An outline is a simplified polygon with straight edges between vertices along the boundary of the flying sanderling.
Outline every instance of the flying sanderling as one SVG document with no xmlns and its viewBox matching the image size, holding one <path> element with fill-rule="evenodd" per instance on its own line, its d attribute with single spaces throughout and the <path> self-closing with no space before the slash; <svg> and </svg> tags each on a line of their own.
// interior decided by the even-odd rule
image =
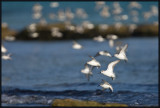
<svg viewBox="0 0 160 108">
<path fill-rule="evenodd" d="M 89 61 L 88 60 L 87 64 L 93 66 L 93 67 L 97 67 L 97 68 L 101 67 L 101 65 L 94 57 L 90 56 L 89 57 L 93 59 Z"/>
<path fill-rule="evenodd" d="M 81 45 L 75 41 L 73 41 L 73 43 L 72 48 L 77 49 L 79 49 L 83 48 L 82 45 Z"/>
<path fill-rule="evenodd" d="M 93 57 L 96 57 L 100 55 L 112 57 L 110 53 L 107 51 L 100 51 Z"/>
<path fill-rule="evenodd" d="M 85 74 L 89 82 L 89 78 L 91 74 L 92 76 L 92 71 L 93 67 L 91 65 L 90 68 L 88 64 L 85 64 L 85 68 L 80 71 L 84 74 Z"/>
<path fill-rule="evenodd" d="M 113 89 L 111 85 L 106 81 L 102 79 L 103 83 L 99 85 L 104 88 L 102 90 L 104 91 L 106 89 L 110 89 L 113 93 Z"/>
<path fill-rule="evenodd" d="M 10 58 L 11 54 L 7 54 L 9 55 L 2 55 L 2 59 L 7 60 L 11 60 L 11 56 Z"/>
<path fill-rule="evenodd" d="M 2 44 L 1 47 L 1 51 L 2 53 L 6 53 L 7 51 L 7 50 Z"/>
<path fill-rule="evenodd" d="M 128 44 L 124 45 L 124 46 L 120 51 L 118 54 L 114 54 L 115 57 L 121 60 L 129 61 L 128 60 L 128 59 L 125 52 L 128 47 Z"/>
<path fill-rule="evenodd" d="M 119 60 L 118 60 L 111 62 L 108 66 L 107 70 L 104 71 L 103 69 L 100 73 L 101 73 L 112 78 L 113 81 L 115 78 L 116 77 L 114 71 L 113 73 L 114 67 L 115 65 L 121 61 Z"/>
</svg>

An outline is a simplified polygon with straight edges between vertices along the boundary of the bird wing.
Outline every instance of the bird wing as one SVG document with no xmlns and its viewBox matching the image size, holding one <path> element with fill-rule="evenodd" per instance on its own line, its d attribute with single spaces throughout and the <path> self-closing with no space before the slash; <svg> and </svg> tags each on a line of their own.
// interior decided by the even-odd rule
<svg viewBox="0 0 160 108">
<path fill-rule="evenodd" d="M 110 89 L 113 93 L 113 89 L 111 85 L 110 84 Z"/>
<path fill-rule="evenodd" d="M 96 57 L 100 55 L 98 51 L 94 57 Z"/>
<path fill-rule="evenodd" d="M 89 55 L 89 57 L 95 60 L 95 58 Z"/>
<path fill-rule="evenodd" d="M 118 60 L 111 62 L 108 66 L 109 71 L 110 70 L 113 70 L 114 66 L 121 61 L 119 60 Z"/>
<path fill-rule="evenodd" d="M 85 68 L 89 67 L 88 66 L 87 62 L 86 64 L 85 62 Z"/>
<path fill-rule="evenodd" d="M 103 79 L 102 78 L 102 82 L 105 84 L 110 85 L 108 82 Z"/>
<path fill-rule="evenodd" d="M 90 71 L 92 71 L 95 67 L 94 66 L 90 66 Z"/>
<path fill-rule="evenodd" d="M 127 44 L 121 49 L 120 53 L 124 53 L 128 47 L 128 44 Z"/>
</svg>

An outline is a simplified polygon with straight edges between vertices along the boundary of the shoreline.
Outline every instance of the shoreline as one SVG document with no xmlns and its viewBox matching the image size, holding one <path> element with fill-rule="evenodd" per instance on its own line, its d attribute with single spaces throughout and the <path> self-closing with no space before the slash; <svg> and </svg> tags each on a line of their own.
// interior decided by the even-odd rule
<svg viewBox="0 0 160 108">
<path fill-rule="evenodd" d="M 158 35 L 158 24 L 146 24 L 134 25 L 136 24 L 128 25 L 123 25 L 119 24 L 111 25 L 91 25 L 94 27 L 90 28 L 87 28 L 87 26 L 82 28 L 83 27 L 76 28 L 77 26 L 72 24 L 68 24 L 70 25 L 60 23 L 54 24 L 34 24 L 34 23 L 26 27 L 20 31 L 11 30 L 7 27 L 3 27 L 3 25 L 1 29 L 2 31 L 2 35 L 1 39 L 4 40 L 9 37 L 13 37 L 17 40 L 25 40 L 23 41 L 32 40 L 39 40 L 43 41 L 58 40 L 70 40 L 87 39 L 91 39 L 100 35 L 104 38 L 109 34 L 114 34 L 118 36 L 119 38 L 138 37 L 157 37 Z M 56 33 L 54 37 L 52 34 L 52 32 Z M 30 35 L 34 33 L 36 33 L 32 36 Z M 62 35 L 57 35 L 58 33 Z M 79 32 L 78 30 L 79 28 Z M 39 35 L 36 35 L 37 34 Z"/>
</svg>

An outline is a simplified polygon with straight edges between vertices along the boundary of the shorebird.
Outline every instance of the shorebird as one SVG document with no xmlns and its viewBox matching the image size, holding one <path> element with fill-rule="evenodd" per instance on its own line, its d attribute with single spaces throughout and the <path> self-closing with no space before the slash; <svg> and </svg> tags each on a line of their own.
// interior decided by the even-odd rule
<svg viewBox="0 0 160 108">
<path fill-rule="evenodd" d="M 76 17 L 80 18 L 85 19 L 89 16 L 88 15 L 83 8 L 77 8 L 76 11 Z"/>
<path fill-rule="evenodd" d="M 93 67 L 97 67 L 97 68 L 101 67 L 101 65 L 94 57 L 90 56 L 89 57 L 93 59 L 89 61 L 88 60 L 87 64 L 93 66 Z"/>
<path fill-rule="evenodd" d="M 82 45 L 81 45 L 75 41 L 73 41 L 73 43 L 72 48 L 77 49 L 79 49 L 83 48 Z"/>
<path fill-rule="evenodd" d="M 5 40 L 8 41 L 14 41 L 15 39 L 15 37 L 13 36 L 5 36 Z"/>
<path fill-rule="evenodd" d="M 118 39 L 118 36 L 113 34 L 110 34 L 105 37 L 108 39 L 109 39 L 109 46 L 112 48 L 114 45 L 114 40 Z"/>
<path fill-rule="evenodd" d="M 39 33 L 35 32 L 31 33 L 30 32 L 30 37 L 33 38 L 37 38 L 39 35 Z"/>
<path fill-rule="evenodd" d="M 124 46 L 120 51 L 118 54 L 114 54 L 115 57 L 121 60 L 125 60 L 126 63 L 128 60 L 128 59 L 125 52 L 128 47 L 128 44 L 124 45 Z"/>
<path fill-rule="evenodd" d="M 112 57 L 110 53 L 107 51 L 100 51 L 93 57 L 96 57 L 100 55 Z"/>
<path fill-rule="evenodd" d="M 11 60 L 11 56 L 10 58 L 11 54 L 7 54 L 9 55 L 2 55 L 2 59 L 7 60 Z"/>
<path fill-rule="evenodd" d="M 121 61 L 119 60 L 117 60 L 112 62 L 108 65 L 107 70 L 104 71 L 103 69 L 100 73 L 101 73 L 112 78 L 113 81 L 115 78 L 116 77 L 114 71 L 113 73 L 114 67 L 115 65 Z"/>
<path fill-rule="evenodd" d="M 98 86 L 100 86 L 104 88 L 102 90 L 104 91 L 106 89 L 111 89 L 109 90 L 113 92 L 113 89 L 111 85 L 106 81 L 102 79 L 103 83 Z"/>
<path fill-rule="evenodd" d="M 57 2 L 51 2 L 50 5 L 51 8 L 57 8 L 59 5 L 59 3 Z"/>
<path fill-rule="evenodd" d="M 85 68 L 80 71 L 84 74 L 85 74 L 89 82 L 89 78 L 91 74 L 92 76 L 92 72 L 93 68 L 91 65 L 90 68 L 88 64 L 85 64 Z"/>
<path fill-rule="evenodd" d="M 2 54 L 3 53 L 6 53 L 7 51 L 7 50 L 2 44 L 1 49 Z"/>
<path fill-rule="evenodd" d="M 93 38 L 93 40 L 100 42 L 102 42 L 106 40 L 100 35 L 98 36 Z"/>
</svg>

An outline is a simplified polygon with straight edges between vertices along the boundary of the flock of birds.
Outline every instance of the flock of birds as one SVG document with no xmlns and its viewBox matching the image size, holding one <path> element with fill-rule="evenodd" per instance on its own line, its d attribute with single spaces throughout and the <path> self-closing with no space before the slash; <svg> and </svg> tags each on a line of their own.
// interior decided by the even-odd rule
<svg viewBox="0 0 160 108">
<path fill-rule="evenodd" d="M 141 4 L 138 2 L 129 2 L 127 10 L 130 13 L 123 14 L 125 13 L 123 13 L 125 9 L 123 8 L 122 7 L 119 2 L 113 2 L 113 4 L 111 5 L 107 4 L 107 2 L 101 1 L 96 1 L 95 4 L 95 9 L 92 11 L 98 12 L 97 15 L 98 17 L 98 15 L 103 18 L 107 18 L 112 17 L 113 20 L 114 18 L 113 24 L 114 22 L 114 27 L 118 30 L 123 26 L 122 22 L 131 19 L 130 25 L 129 23 L 128 26 L 129 30 L 132 34 L 137 27 L 137 23 L 139 22 L 139 19 L 141 16 L 145 19 L 142 21 L 148 21 L 150 18 L 159 16 L 158 15 L 158 8 L 156 5 L 152 5 L 149 7 L 147 8 L 150 8 L 149 11 L 144 12 L 139 9 L 142 9 L 143 8 Z M 86 10 L 82 8 L 76 8 L 74 13 L 69 7 L 65 9 L 61 8 L 58 7 L 60 7 L 60 3 L 58 2 L 51 2 L 49 5 L 50 8 L 54 10 L 54 9 L 58 8 L 58 11 L 56 12 L 50 12 L 49 14 L 44 16 L 42 11 L 44 7 L 39 3 L 34 4 L 32 9 L 33 11 L 32 18 L 35 20 L 39 21 L 39 24 L 44 25 L 45 25 L 48 23 L 46 19 L 56 20 L 62 22 L 64 22 L 65 29 L 76 32 L 82 34 L 84 33 L 85 29 L 92 29 L 96 26 L 91 22 L 92 21 L 86 20 L 90 15 L 86 12 Z M 29 37 L 34 38 L 38 38 L 40 34 L 37 31 L 37 24 L 35 23 L 31 23 L 27 28 L 27 29 L 29 33 Z M 62 38 L 64 34 L 61 32 L 60 31 L 58 27 L 53 27 L 49 30 L 51 31 L 51 36 L 54 37 L 58 38 Z M 106 31 L 109 27 L 110 26 L 106 23 L 102 24 L 99 24 L 98 26 L 100 31 Z M 74 25 L 73 26 L 72 21 L 76 18 L 81 19 L 82 21 L 80 24 Z M 16 37 L 12 36 L 4 36 L 5 40 L 10 41 L 14 41 Z M 98 36 L 93 39 L 102 42 L 105 40 L 101 37 L 103 36 Z M 5 26 L 3 27 L 7 26 L 7 23 L 2 23 L 2 27 Z M 158 25 L 158 21 L 154 21 L 153 24 Z M 110 41 L 111 45 L 113 42 L 111 39 Z M 48 18 L 45 17 L 47 16 Z"/>
<path fill-rule="evenodd" d="M 140 13 L 137 11 L 143 8 L 141 4 L 137 2 L 133 1 L 134 2 L 129 2 L 127 10 L 128 9 L 129 11 L 129 15 L 126 14 L 123 14 L 123 11 L 126 9 L 122 8 L 122 7 L 119 2 L 113 2 L 112 7 L 111 7 L 103 1 L 96 1 L 95 4 L 95 10 L 93 11 L 97 11 L 100 13 L 98 13 L 101 17 L 106 18 L 111 17 L 113 14 L 113 19 L 114 17 L 115 21 L 121 21 L 128 20 L 130 15 L 131 15 L 132 21 L 136 23 L 137 22 L 139 21 L 139 17 Z M 48 17 L 52 20 L 58 19 L 59 21 L 63 21 L 67 19 L 68 20 L 72 20 L 76 17 L 79 18 L 84 19 L 88 18 L 89 15 L 87 13 L 83 8 L 76 8 L 75 13 L 71 11 L 71 9 L 70 8 L 66 8 L 64 12 L 64 10 L 60 8 L 57 13 L 52 13 L 54 12 L 49 13 Z M 151 5 L 149 11 L 143 12 L 141 13 L 144 19 L 147 20 L 153 16 L 158 16 L 158 7 L 155 5 Z M 43 19 L 42 16 L 42 12 L 43 6 L 38 3 L 33 6 L 33 19 L 38 19 L 42 18 L 42 19 L 44 23 L 45 21 L 44 17 Z M 50 4 L 50 8 L 56 8 L 60 7 L 60 4 L 57 2 L 51 2 Z"/>
<path fill-rule="evenodd" d="M 96 57 L 101 56 L 114 57 L 118 59 L 109 63 L 107 68 L 106 70 L 102 70 L 100 73 L 111 78 L 112 78 L 113 81 L 116 77 L 114 70 L 115 65 L 119 63 L 121 60 L 125 61 L 129 61 L 126 55 L 126 51 L 128 47 L 128 44 L 122 45 L 121 41 L 120 43 L 116 43 L 117 44 L 116 49 L 117 50 L 116 54 L 112 55 L 107 51 L 99 51 L 94 57 L 92 56 L 88 56 L 92 59 L 91 60 L 86 62 L 85 64 L 85 68 L 80 71 L 84 74 L 85 74 L 89 82 L 89 80 L 91 75 L 93 75 L 92 70 L 93 72 L 94 67 L 100 68 L 101 66 L 100 62 L 96 60 Z M 94 28 L 94 24 L 93 24 L 89 21 L 83 21 L 82 24 L 75 26 L 72 25 L 71 22 L 75 17 L 75 16 L 82 19 L 87 19 L 88 15 L 85 10 L 81 8 L 77 8 L 75 13 L 72 12 L 70 8 L 66 8 L 65 13 L 61 8 L 58 12 L 57 15 L 53 13 L 49 13 L 49 18 L 53 20 L 57 19 L 64 22 L 66 29 L 76 31 L 79 33 L 83 33 L 85 28 L 89 29 L 93 29 Z M 97 1 L 96 4 L 95 8 L 96 10 L 100 10 L 99 13 L 100 16 L 106 18 L 111 17 L 112 14 L 115 21 L 115 26 L 118 30 L 122 25 L 123 24 L 119 21 L 129 20 L 129 16 L 126 14 L 122 14 L 122 13 L 124 9 L 120 6 L 119 2 L 113 2 L 113 8 L 111 13 L 110 9 L 111 10 L 110 8 L 105 2 L 101 1 Z M 136 2 L 130 2 L 128 6 L 132 20 L 135 23 L 139 21 L 138 17 L 140 13 L 135 9 L 141 9 L 142 5 L 140 3 Z M 42 13 L 43 6 L 38 3 L 33 6 L 33 19 L 40 19 L 40 23 L 44 25 L 48 22 L 43 18 Z M 115 43 L 115 40 L 119 38 L 117 37 L 119 36 L 112 34 L 106 36 L 106 39 L 104 38 L 100 35 L 92 39 L 98 42 L 103 42 L 107 39 L 108 39 L 109 45 L 112 49 L 114 47 Z M 147 20 L 153 16 L 157 16 L 158 14 L 158 7 L 154 5 L 153 4 L 148 12 L 144 12 L 142 13 L 145 20 Z M 36 25 L 37 24 L 33 23 L 28 26 L 28 30 L 30 33 L 31 38 L 36 38 L 40 35 L 36 32 Z M 11 60 L 11 54 L 5 54 L 7 53 L 7 49 L 2 45 L 1 44 L 2 59 L 7 60 Z M 51 33 L 53 37 L 58 37 L 60 38 L 64 35 L 58 30 L 60 29 L 55 27 L 51 29 Z M 109 88 L 113 93 L 113 88 L 107 81 L 103 80 L 102 79 L 103 83 L 99 85 L 104 88 L 102 89 L 106 89 Z M 72 48 L 77 50 L 83 48 L 83 46 L 76 41 L 73 41 L 73 45 Z M 137 24 L 130 24 L 129 28 L 131 33 L 132 32 L 137 28 Z M 49 4 L 51 8 L 55 8 L 59 7 L 59 3 L 57 2 L 53 2 Z M 100 30 L 107 30 L 108 26 L 107 24 L 100 24 L 99 26 Z M 13 41 L 12 37 L 8 36 L 8 40 Z M 7 26 L 7 24 L 2 22 L 2 26 Z M 154 24 L 158 24 L 158 22 L 154 22 Z"/>
<path fill-rule="evenodd" d="M 92 72 L 95 67 L 97 67 L 97 69 L 101 67 L 101 66 L 100 62 L 96 60 L 96 57 L 100 56 L 113 57 L 117 58 L 119 60 L 112 61 L 112 62 L 108 64 L 108 66 L 106 70 L 102 70 L 100 73 L 111 78 L 112 78 L 113 81 L 116 77 L 114 70 L 115 65 L 119 63 L 122 60 L 126 62 L 128 61 L 128 59 L 126 55 L 126 51 L 128 47 L 128 44 L 126 44 L 123 46 L 117 45 L 116 47 L 117 53 L 116 53 L 113 55 L 107 51 L 106 50 L 97 52 L 94 57 L 92 56 L 88 56 L 92 59 L 91 60 L 86 62 L 85 64 L 85 68 L 80 71 L 84 74 L 85 74 L 89 82 L 90 76 L 94 75 L 93 74 Z M 114 45 L 114 40 L 118 39 L 118 36 L 116 35 L 111 34 L 106 36 L 109 40 L 109 46 L 112 48 Z M 104 88 L 102 89 L 104 90 L 108 88 L 113 92 L 113 87 L 106 81 L 102 79 L 103 83 L 99 85 Z M 75 49 L 82 49 L 83 47 L 82 45 L 75 41 L 73 41 L 73 43 L 72 48 Z M 101 40 L 101 38 L 96 38 L 99 39 Z M 99 41 L 97 42 L 101 42 L 103 41 Z"/>
</svg>

